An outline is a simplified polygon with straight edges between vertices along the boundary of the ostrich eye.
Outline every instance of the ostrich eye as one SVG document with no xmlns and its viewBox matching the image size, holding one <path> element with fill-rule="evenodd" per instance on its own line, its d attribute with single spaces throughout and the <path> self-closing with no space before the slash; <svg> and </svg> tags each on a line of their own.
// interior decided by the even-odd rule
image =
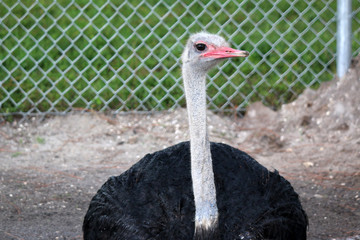
<svg viewBox="0 0 360 240">
<path fill-rule="evenodd" d="M 198 51 L 203 51 L 207 48 L 206 44 L 202 43 L 197 43 L 195 46 Z"/>
</svg>

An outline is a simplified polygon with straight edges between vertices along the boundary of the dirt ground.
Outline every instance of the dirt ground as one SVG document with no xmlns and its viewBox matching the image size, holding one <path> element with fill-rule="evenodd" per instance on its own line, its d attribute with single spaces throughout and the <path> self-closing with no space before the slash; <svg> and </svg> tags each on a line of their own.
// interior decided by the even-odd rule
<svg viewBox="0 0 360 240">
<path fill-rule="evenodd" d="M 185 108 L 170 112 L 120 115 L 115 118 L 96 113 L 80 114 L 52 117 L 40 122 L 34 119 L 21 123 L 1 122 L 0 129 L 0 239 L 82 239 L 81 225 L 90 200 L 100 186 L 112 175 L 119 175 L 147 153 L 156 151 L 182 141 L 188 140 L 188 128 Z M 307 239 L 344 239 L 351 240 L 360 239 L 360 62 L 354 60 L 354 66 L 345 78 L 324 84 L 317 91 L 307 90 L 294 102 L 283 106 L 277 113 L 259 103 L 251 104 L 244 119 L 217 115 L 210 112 L 208 118 L 211 141 L 224 142 L 247 152 L 269 169 L 276 169 L 291 182 L 299 194 L 310 221 Z"/>
</svg>

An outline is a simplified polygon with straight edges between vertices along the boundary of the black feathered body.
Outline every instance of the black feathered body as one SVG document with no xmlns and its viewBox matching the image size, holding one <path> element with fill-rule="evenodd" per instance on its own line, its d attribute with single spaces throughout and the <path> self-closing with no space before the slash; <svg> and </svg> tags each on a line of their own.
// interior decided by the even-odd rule
<svg viewBox="0 0 360 240">
<path fill-rule="evenodd" d="M 224 144 L 211 143 L 211 148 L 219 214 L 218 227 L 209 231 L 198 231 L 194 237 L 194 219 L 195 211 L 190 166 L 190 142 L 184 142 L 163 150 L 147 155 L 128 170 L 119 176 L 110 178 L 101 188 L 93 198 L 84 220 L 83 228 L 85 240 L 98 239 L 120 240 L 171 239 L 179 240 L 204 239 L 243 239 L 267 239 L 302 240 L 306 239 L 307 217 L 301 206 L 299 199 L 289 182 L 282 177 L 276 172 L 270 172 L 248 155 L 241 151 Z"/>
</svg>

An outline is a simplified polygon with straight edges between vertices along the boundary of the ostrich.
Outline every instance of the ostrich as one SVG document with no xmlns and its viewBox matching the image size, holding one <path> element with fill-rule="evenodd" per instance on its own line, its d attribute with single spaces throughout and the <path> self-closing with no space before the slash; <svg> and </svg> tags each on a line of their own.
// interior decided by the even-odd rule
<svg viewBox="0 0 360 240">
<path fill-rule="evenodd" d="M 190 142 L 183 142 L 160 151 L 147 155 L 120 176 L 110 177 L 92 199 L 83 224 L 84 239 L 127 239 L 131 240 L 150 239 L 172 239 L 176 240 L 203 239 L 268 239 L 305 240 L 308 222 L 297 195 L 289 182 L 279 175 L 277 171 L 269 171 L 244 152 L 224 144 L 209 142 L 206 119 L 206 73 L 225 58 L 244 57 L 248 56 L 248 52 L 230 48 L 228 43 L 220 36 L 202 32 L 193 35 L 189 38 L 182 56 L 182 72 L 185 90 L 190 131 Z"/>
</svg>

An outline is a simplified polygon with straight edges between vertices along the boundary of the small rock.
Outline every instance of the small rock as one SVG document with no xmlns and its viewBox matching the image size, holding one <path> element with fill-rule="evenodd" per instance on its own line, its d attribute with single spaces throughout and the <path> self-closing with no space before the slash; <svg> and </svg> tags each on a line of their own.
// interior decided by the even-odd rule
<svg viewBox="0 0 360 240">
<path fill-rule="evenodd" d="M 302 126 L 307 126 L 311 124 L 311 121 L 312 117 L 307 115 L 305 116 L 303 116 L 303 117 L 300 124 Z"/>
<path fill-rule="evenodd" d="M 315 199 L 316 198 L 320 198 L 318 199 L 323 198 L 323 195 L 318 194 L 314 194 Z"/>
<path fill-rule="evenodd" d="M 309 161 L 305 162 L 303 162 L 303 165 L 307 168 L 315 166 L 314 165 L 314 163 Z"/>
</svg>

